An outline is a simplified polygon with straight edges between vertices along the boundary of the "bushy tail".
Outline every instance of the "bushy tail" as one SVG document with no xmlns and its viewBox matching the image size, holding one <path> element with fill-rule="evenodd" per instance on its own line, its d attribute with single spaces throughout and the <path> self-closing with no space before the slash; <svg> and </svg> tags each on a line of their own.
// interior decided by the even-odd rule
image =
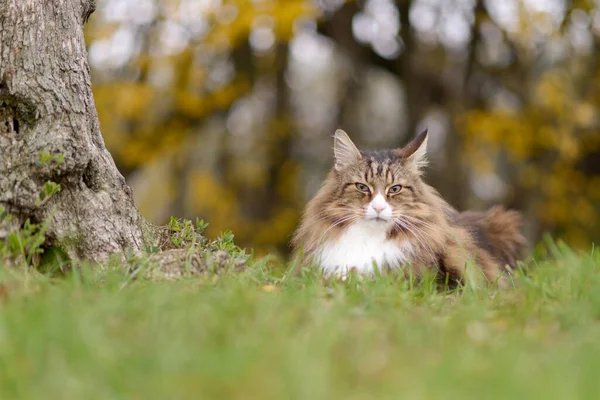
<svg viewBox="0 0 600 400">
<path fill-rule="evenodd" d="M 516 268 L 517 260 L 521 257 L 524 250 L 527 245 L 527 241 L 522 232 L 523 222 L 523 218 L 520 213 L 510 210 L 505 210 L 503 207 L 497 206 L 483 212 L 468 211 L 460 213 L 457 218 L 457 222 L 461 225 L 465 226 L 473 235 L 478 245 L 489 252 L 494 257 L 504 265 L 509 265 L 512 269 Z"/>
</svg>

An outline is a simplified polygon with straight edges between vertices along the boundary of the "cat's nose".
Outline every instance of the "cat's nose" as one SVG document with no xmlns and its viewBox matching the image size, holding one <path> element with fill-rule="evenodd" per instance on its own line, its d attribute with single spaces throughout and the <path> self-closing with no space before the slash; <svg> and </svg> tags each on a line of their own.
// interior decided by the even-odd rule
<svg viewBox="0 0 600 400">
<path fill-rule="evenodd" d="M 385 204 L 373 204 L 372 206 L 374 211 L 378 214 L 385 210 L 386 206 Z"/>
</svg>

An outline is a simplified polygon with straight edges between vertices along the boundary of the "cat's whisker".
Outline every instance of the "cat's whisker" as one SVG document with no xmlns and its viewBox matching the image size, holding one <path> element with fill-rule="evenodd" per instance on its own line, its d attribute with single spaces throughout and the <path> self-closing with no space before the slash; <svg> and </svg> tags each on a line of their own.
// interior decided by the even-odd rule
<svg viewBox="0 0 600 400">
<path fill-rule="evenodd" d="M 421 241 L 421 235 L 417 235 L 411 228 L 411 227 L 407 225 L 404 221 L 400 220 L 394 220 L 394 224 L 399 227 L 411 234 L 417 238 L 417 240 Z"/>
<path fill-rule="evenodd" d="M 432 233 L 426 231 L 425 227 L 431 230 L 435 230 L 435 227 L 429 223 L 420 219 L 412 217 L 407 215 L 403 215 L 402 217 L 396 218 L 402 220 L 406 223 L 409 224 L 420 231 L 424 235 L 429 239 Z"/>
<path fill-rule="evenodd" d="M 321 243 L 326 235 L 330 230 L 343 223 L 357 219 L 359 218 L 355 215 L 351 215 L 336 221 L 336 222 L 333 223 L 326 229 L 317 243 Z"/>
<path fill-rule="evenodd" d="M 415 223 L 431 229 L 435 229 L 435 226 L 433 225 L 429 222 L 419 218 L 408 215 L 403 215 L 402 217 L 411 221 Z"/>
<path fill-rule="evenodd" d="M 345 213 L 342 215 L 333 215 L 329 214 L 330 217 L 336 217 L 336 218 L 332 223 L 332 225 L 338 223 L 340 219 L 350 218 L 354 218 L 357 217 L 352 214 Z M 320 224 L 323 222 L 323 219 L 316 219 L 310 223 L 306 226 L 307 229 Z M 328 228 L 332 227 L 330 224 Z"/>
<path fill-rule="evenodd" d="M 317 244 L 314 249 L 310 256 L 314 255 L 314 253 L 318 251 L 320 246 L 324 243 L 324 241 L 325 237 L 330 230 L 341 224 L 346 222 L 351 221 L 355 218 L 353 217 L 349 217 L 344 219 L 343 219 L 336 222 L 330 225 L 323 233 L 319 239 L 316 243 Z"/>
<path fill-rule="evenodd" d="M 399 226 L 415 237 L 421 246 L 423 248 L 427 251 L 428 249 L 425 243 L 423 238 L 418 234 L 412 230 L 409 226 L 405 225 L 402 221 L 395 221 L 395 224 Z"/>
<path fill-rule="evenodd" d="M 429 239 L 431 238 L 429 234 L 425 231 L 409 221 L 403 220 L 402 221 L 402 222 L 410 227 L 411 227 L 418 232 L 420 232 L 421 236 L 425 239 Z"/>
<path fill-rule="evenodd" d="M 425 252 L 430 256 L 432 261 L 436 259 L 437 258 L 435 253 L 431 246 L 427 242 L 428 238 L 423 238 L 422 242 L 422 247 Z M 412 233 L 415 234 L 415 232 Z"/>
<path fill-rule="evenodd" d="M 348 214 L 354 212 L 349 208 L 333 207 L 335 208 L 328 208 L 319 212 L 314 215 L 317 217 L 326 216 L 330 216 L 334 215 L 338 213 Z"/>
<path fill-rule="evenodd" d="M 334 217 L 340 216 L 344 216 L 350 214 L 349 210 L 328 210 L 328 211 L 320 213 L 316 215 L 315 216 L 320 219 L 324 219 Z"/>
<path fill-rule="evenodd" d="M 413 224 L 408 221 L 404 220 L 396 219 L 395 221 L 402 227 L 410 232 L 419 242 L 424 250 L 435 260 L 435 255 L 432 248 L 427 244 L 427 240 L 431 237 L 427 233 Z"/>
<path fill-rule="evenodd" d="M 400 214 L 402 215 L 394 216 L 394 217 L 399 219 L 408 220 L 412 222 L 416 225 L 417 224 L 432 229 L 436 229 L 435 226 L 428 222 L 419 218 L 404 214 Z"/>
</svg>

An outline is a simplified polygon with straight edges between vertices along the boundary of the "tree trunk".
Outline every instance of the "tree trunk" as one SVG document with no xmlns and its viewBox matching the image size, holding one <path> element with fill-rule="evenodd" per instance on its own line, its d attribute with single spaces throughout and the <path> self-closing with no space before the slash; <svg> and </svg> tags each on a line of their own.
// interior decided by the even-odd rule
<svg viewBox="0 0 600 400">
<path fill-rule="evenodd" d="M 101 134 L 92 92 L 82 25 L 95 9 L 95 0 L 72 0 L 58 1 L 36 0 L 1 0 L 0 5 L 0 206 L 13 215 L 20 224 L 27 219 L 38 222 L 51 218 L 47 234 L 48 244 L 60 246 L 72 259 L 104 260 L 111 254 L 131 249 L 136 253 L 153 242 L 157 231 L 140 216 L 134 204 L 132 193 L 105 146 Z M 46 182 L 60 183 L 61 190 L 45 203 L 39 199 Z"/>
</svg>

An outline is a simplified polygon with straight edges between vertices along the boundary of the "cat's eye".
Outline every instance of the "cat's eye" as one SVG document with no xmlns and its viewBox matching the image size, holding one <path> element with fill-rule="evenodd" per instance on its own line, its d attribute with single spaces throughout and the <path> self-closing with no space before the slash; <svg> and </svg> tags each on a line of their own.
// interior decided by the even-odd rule
<svg viewBox="0 0 600 400">
<path fill-rule="evenodd" d="M 388 194 L 395 194 L 400 193 L 403 187 L 402 185 L 394 185 L 388 189 Z"/>
<path fill-rule="evenodd" d="M 369 187 L 367 185 L 360 183 L 356 183 L 355 185 L 358 190 L 365 193 L 369 193 L 370 191 Z"/>
</svg>

